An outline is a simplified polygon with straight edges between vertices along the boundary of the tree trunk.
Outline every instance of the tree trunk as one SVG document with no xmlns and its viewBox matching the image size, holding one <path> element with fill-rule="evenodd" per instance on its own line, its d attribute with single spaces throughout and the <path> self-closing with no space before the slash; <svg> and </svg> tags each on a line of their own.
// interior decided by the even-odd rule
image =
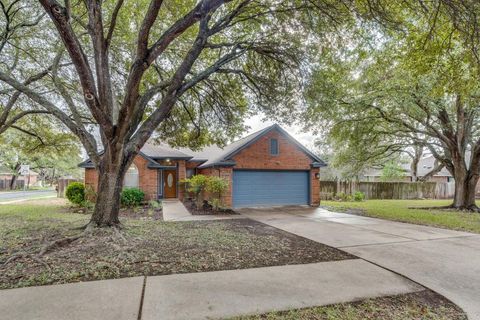
<svg viewBox="0 0 480 320">
<path fill-rule="evenodd" d="M 21 164 L 17 162 L 14 168 L 14 173 L 12 173 L 12 176 L 9 187 L 11 189 L 9 190 L 13 190 L 16 189 L 16 185 L 18 176 L 18 171 L 20 170 Z"/>
<path fill-rule="evenodd" d="M 462 210 L 479 210 L 475 203 L 476 187 L 479 179 L 478 175 L 473 175 L 467 170 L 462 170 L 462 172 L 458 172 L 461 170 L 456 169 L 454 178 L 455 180 L 455 190 L 454 201 L 452 205 L 455 208 Z"/>
<path fill-rule="evenodd" d="M 411 181 L 414 182 L 418 180 L 418 165 L 421 158 L 423 154 L 423 149 L 424 149 L 422 145 L 415 145 L 414 148 L 414 152 L 412 156 L 412 160 L 410 168 L 411 170 Z"/>
<path fill-rule="evenodd" d="M 101 160 L 98 170 L 98 184 L 96 200 L 94 211 L 90 223 L 100 227 L 116 226 L 120 224 L 119 218 L 120 200 L 124 177 L 130 163 L 122 156 L 122 152 L 108 148 L 105 152 Z"/>
</svg>

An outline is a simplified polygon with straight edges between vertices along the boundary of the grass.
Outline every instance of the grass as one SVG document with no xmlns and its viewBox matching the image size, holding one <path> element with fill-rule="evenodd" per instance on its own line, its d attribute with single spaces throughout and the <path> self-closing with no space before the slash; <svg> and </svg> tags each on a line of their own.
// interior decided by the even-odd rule
<svg viewBox="0 0 480 320">
<path fill-rule="evenodd" d="M 322 201 L 322 205 L 337 211 L 348 212 L 384 219 L 411 223 L 438 227 L 448 229 L 480 233 L 480 214 L 476 213 L 462 212 L 454 210 L 434 209 L 419 209 L 425 207 L 445 206 L 451 203 L 451 200 L 368 200 L 361 202 L 346 202 Z"/>
<path fill-rule="evenodd" d="M 248 316 L 232 318 L 231 320 L 350 320 L 371 319 L 394 320 L 409 320 L 413 319 L 424 320 L 467 320 L 466 315 L 456 306 L 444 298 L 428 290 L 425 290 L 420 292 L 396 296 L 377 298 L 356 302 L 309 308 L 278 312 L 274 312 L 261 315 Z"/>
<path fill-rule="evenodd" d="M 75 212 L 67 207 L 61 199 L 30 201 L 7 205 L 0 205 L 0 289 L 137 276 L 235 269 L 350 259 L 354 257 L 344 252 L 280 230 L 248 219 L 184 222 L 166 222 L 159 220 L 146 220 L 146 217 L 120 218 L 125 227 L 120 235 L 113 230 L 99 229 L 66 246 L 47 253 L 39 259 L 34 258 L 43 245 L 62 238 L 80 233 L 76 228 L 86 224 L 90 216 Z M 3 266 L 3 262 L 16 253 L 25 253 L 22 257 Z"/>
</svg>

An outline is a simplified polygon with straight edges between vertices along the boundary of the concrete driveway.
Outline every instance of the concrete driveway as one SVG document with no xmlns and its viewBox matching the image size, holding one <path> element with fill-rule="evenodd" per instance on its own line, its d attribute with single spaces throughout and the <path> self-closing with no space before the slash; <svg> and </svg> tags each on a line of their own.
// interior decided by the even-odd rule
<svg viewBox="0 0 480 320">
<path fill-rule="evenodd" d="M 340 213 L 336 213 L 318 208 L 284 207 L 272 209 L 242 209 L 241 213 L 250 218 L 284 230 L 346 251 L 373 263 L 403 275 L 443 295 L 461 307 L 468 315 L 470 319 L 480 319 L 480 235 L 430 227 L 389 221 Z"/>
</svg>

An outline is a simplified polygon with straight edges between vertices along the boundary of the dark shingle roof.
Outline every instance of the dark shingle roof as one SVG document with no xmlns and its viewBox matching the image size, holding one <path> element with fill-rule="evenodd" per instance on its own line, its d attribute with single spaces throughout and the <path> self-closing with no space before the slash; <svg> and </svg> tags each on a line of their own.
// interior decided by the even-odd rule
<svg viewBox="0 0 480 320">
<path fill-rule="evenodd" d="M 214 145 L 206 147 L 198 151 L 193 151 L 187 148 L 182 148 L 176 149 L 164 144 L 154 144 L 146 143 L 139 153 L 148 159 L 153 168 L 157 163 L 153 160 L 166 159 L 187 160 L 192 161 L 203 162 L 198 168 L 203 168 L 220 165 L 223 166 L 233 165 L 236 163 L 230 158 L 254 142 L 263 135 L 272 130 L 277 130 L 288 138 L 291 142 L 295 144 L 312 159 L 312 166 L 317 167 L 327 166 L 321 159 L 306 148 L 291 136 L 283 129 L 279 126 L 275 124 L 251 134 L 232 143 L 222 148 Z M 78 165 L 82 167 L 94 167 L 88 160 Z"/>
<path fill-rule="evenodd" d="M 166 145 L 162 144 L 158 144 L 154 145 L 154 144 L 147 143 L 141 148 L 141 153 L 142 153 L 153 159 L 183 159 L 188 160 L 192 158 L 192 156 L 181 151 L 170 147 Z"/>
</svg>

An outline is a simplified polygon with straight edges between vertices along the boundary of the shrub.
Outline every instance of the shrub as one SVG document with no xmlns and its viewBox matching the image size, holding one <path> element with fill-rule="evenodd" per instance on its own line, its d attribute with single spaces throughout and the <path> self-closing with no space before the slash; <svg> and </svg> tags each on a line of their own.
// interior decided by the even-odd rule
<svg viewBox="0 0 480 320">
<path fill-rule="evenodd" d="M 204 193 L 208 178 L 207 176 L 199 174 L 200 175 L 195 175 L 190 178 L 184 180 L 181 182 L 185 182 L 187 191 L 191 193 L 193 193 L 195 199 L 196 205 L 198 209 L 202 207 L 204 198 Z"/>
<path fill-rule="evenodd" d="M 362 192 L 359 191 L 355 192 L 355 193 L 353 197 L 354 201 L 355 201 L 359 202 L 364 201 L 365 197 L 365 194 Z"/>
<path fill-rule="evenodd" d="M 228 181 L 222 178 L 213 176 L 210 176 L 207 180 L 206 187 L 206 191 L 210 194 L 210 198 L 209 202 L 212 206 L 214 210 L 218 210 L 221 206 L 222 205 L 221 201 L 221 197 L 224 192 L 228 189 Z"/>
<path fill-rule="evenodd" d="M 195 175 L 188 179 L 184 180 L 187 185 L 187 189 L 188 191 L 193 193 L 193 194 L 197 195 L 202 192 L 205 188 L 209 177 L 204 175 L 198 174 L 200 175 Z"/>
<path fill-rule="evenodd" d="M 154 200 L 150 200 L 148 203 L 149 207 L 151 207 L 153 209 L 162 209 L 162 202 L 161 202 Z"/>
<path fill-rule="evenodd" d="M 228 181 L 222 178 L 213 176 L 211 176 L 207 179 L 206 186 L 206 191 L 215 195 L 216 196 L 220 197 L 228 188 Z"/>
<path fill-rule="evenodd" d="M 66 196 L 69 201 L 73 204 L 78 205 L 80 206 L 85 200 L 85 187 L 83 183 L 77 182 L 71 182 L 67 187 L 66 192 Z"/>
<path fill-rule="evenodd" d="M 123 206 L 132 207 L 138 206 L 143 202 L 145 195 L 145 194 L 141 189 L 137 188 L 126 188 L 122 190 L 121 197 L 121 203 Z"/>
<path fill-rule="evenodd" d="M 88 200 L 88 198 L 82 202 L 81 205 L 83 207 L 87 210 L 85 211 L 89 211 L 94 209 L 94 202 Z"/>
<path fill-rule="evenodd" d="M 340 192 L 336 194 L 336 199 L 340 201 L 346 201 L 347 199 L 347 195 L 345 193 L 341 192 Z"/>
<path fill-rule="evenodd" d="M 221 197 L 224 192 L 228 189 L 228 181 L 222 178 L 214 176 L 196 175 L 188 179 L 183 180 L 186 184 L 187 191 L 193 193 L 195 196 L 195 200 L 197 208 L 198 209 L 202 208 L 204 203 L 205 193 L 208 193 L 209 197 L 208 203 L 212 206 L 214 210 L 218 210 L 221 206 Z"/>
<path fill-rule="evenodd" d="M 212 198 L 208 200 L 208 204 L 213 208 L 213 210 L 217 211 L 221 208 L 222 204 L 220 199 L 212 197 Z"/>
</svg>

